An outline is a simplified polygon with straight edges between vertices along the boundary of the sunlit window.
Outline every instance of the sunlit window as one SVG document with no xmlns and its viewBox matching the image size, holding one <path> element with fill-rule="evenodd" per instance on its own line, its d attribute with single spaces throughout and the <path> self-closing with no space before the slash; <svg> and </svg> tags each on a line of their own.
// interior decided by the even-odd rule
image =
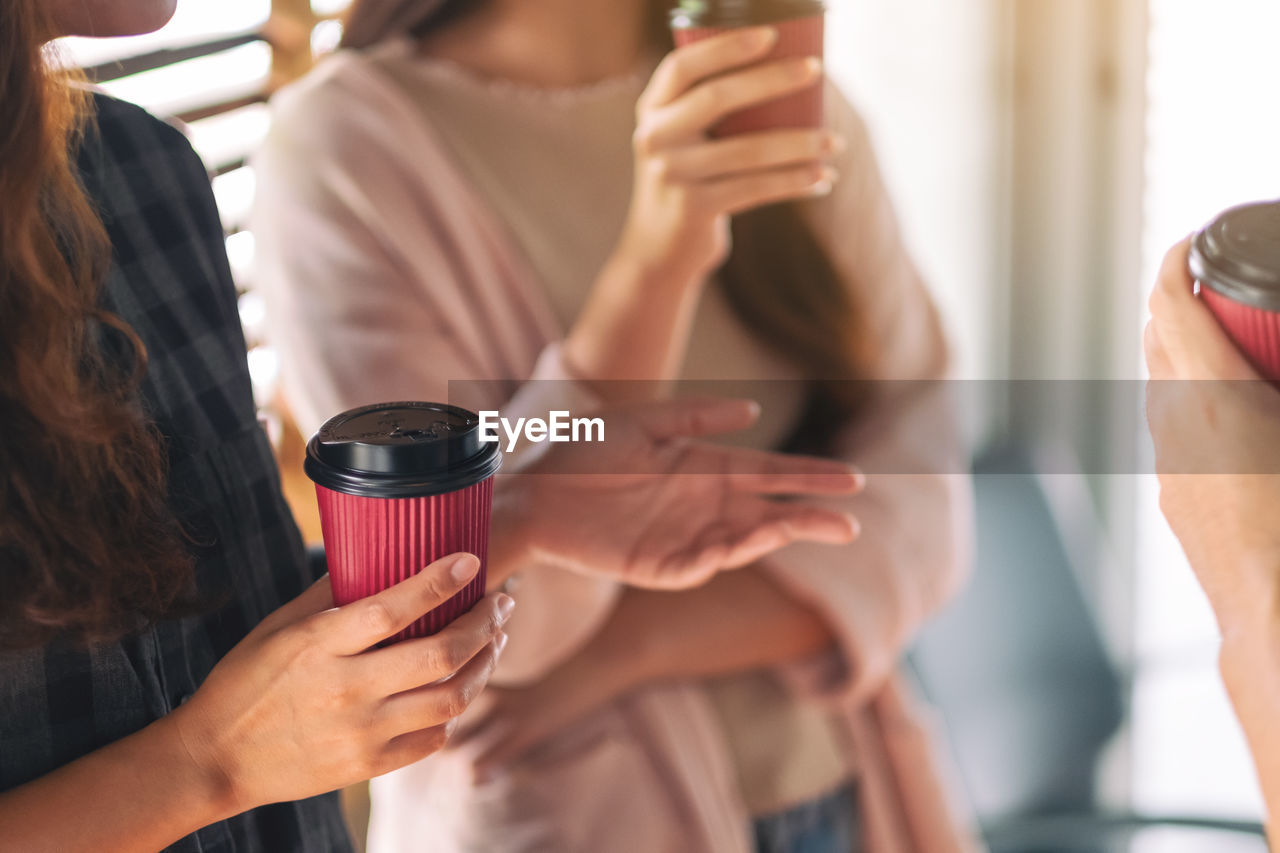
<svg viewBox="0 0 1280 853">
<path fill-rule="evenodd" d="M 264 407 L 274 398 L 278 372 L 276 355 L 264 346 L 264 313 L 261 297 L 253 292 L 254 237 L 245 229 L 255 190 L 255 177 L 247 161 L 268 132 L 270 113 L 265 101 L 275 87 L 306 67 L 297 54 L 321 55 L 335 48 L 342 32 L 336 17 L 347 8 L 350 0 L 313 0 L 310 19 L 306 9 L 276 7 L 273 21 L 273 0 L 221 0 L 217 3 L 180 1 L 173 19 L 162 30 L 141 36 L 110 39 L 68 38 L 59 41 L 54 54 L 64 63 L 84 68 L 107 94 L 142 105 L 156 115 L 180 123 L 213 176 L 213 187 L 227 235 L 226 244 L 233 273 L 241 289 L 240 312 L 250 350 L 249 365 L 257 398 Z M 292 40 L 280 35 L 298 31 L 297 24 L 314 25 L 310 40 Z M 280 74 L 282 54 L 289 72 Z"/>
<path fill-rule="evenodd" d="M 326 17 L 340 14 L 348 8 L 351 4 L 351 0 L 311 0 L 311 6 L 312 10 L 317 16 Z"/>
<path fill-rule="evenodd" d="M 219 0 L 215 2 L 189 2 L 179 2 L 173 18 L 164 28 L 154 33 L 134 37 L 107 39 L 72 38 L 60 41 L 61 50 L 75 64 L 81 66 L 95 66 L 120 59 L 161 50 L 180 48 L 217 39 L 256 31 L 269 19 L 271 8 L 271 0 Z"/>
<path fill-rule="evenodd" d="M 266 103 L 255 103 L 217 115 L 191 122 L 187 127 L 193 145 L 210 170 L 219 171 L 241 164 L 264 140 L 270 124 L 270 112 Z"/>
<path fill-rule="evenodd" d="M 271 48 L 265 42 L 257 41 L 222 52 L 177 63 L 104 83 L 102 87 L 111 95 L 139 104 L 160 115 L 177 115 L 209 105 L 248 97 L 264 91 L 271 69 Z"/>
</svg>

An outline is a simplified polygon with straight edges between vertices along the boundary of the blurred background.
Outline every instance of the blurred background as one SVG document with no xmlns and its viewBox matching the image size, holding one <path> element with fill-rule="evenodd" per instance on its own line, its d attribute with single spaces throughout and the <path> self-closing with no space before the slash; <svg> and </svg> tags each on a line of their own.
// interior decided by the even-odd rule
<svg viewBox="0 0 1280 853">
<path fill-rule="evenodd" d="M 1121 391 L 1074 407 L 986 404 L 965 411 L 974 439 L 980 530 L 974 589 L 924 637 L 912 663 L 953 733 L 958 774 L 987 825 L 1026 830 L 1026 819 L 1088 813 L 1218 821 L 1220 829 L 1259 819 L 1262 807 L 1249 760 L 1216 674 L 1217 629 L 1159 512 L 1139 427 L 1142 330 L 1147 292 L 1164 249 L 1227 206 L 1280 195 L 1280 121 L 1273 86 L 1280 77 L 1280 3 L 1264 0 L 830 0 L 828 67 L 868 118 L 913 252 L 934 289 L 958 352 L 959 377 L 992 386 L 992 380 L 1087 381 Z M 300 442 L 275 402 L 276 360 L 263 342 L 263 308 L 253 291 L 254 236 L 243 229 L 255 186 L 248 158 L 270 122 L 264 99 L 338 44 L 344 0 L 180 0 L 173 23 L 152 36 L 104 41 L 66 40 L 65 55 L 109 91 L 183 123 L 212 173 L 237 279 L 256 393 L 279 447 L 292 498 L 308 537 L 319 540 L 299 462 Z M 1228 850 L 1223 841 L 1208 843 L 1183 826 L 1177 833 L 1153 828 L 1133 850 Z M 1050 849 L 1012 841 L 1010 849 Z"/>
</svg>

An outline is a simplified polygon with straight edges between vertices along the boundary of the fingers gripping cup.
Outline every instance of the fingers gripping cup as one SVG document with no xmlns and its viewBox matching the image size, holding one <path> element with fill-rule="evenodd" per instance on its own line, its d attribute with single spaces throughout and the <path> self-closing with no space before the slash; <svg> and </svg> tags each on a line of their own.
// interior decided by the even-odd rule
<svg viewBox="0 0 1280 853">
<path fill-rule="evenodd" d="M 676 46 L 682 46 L 742 27 L 770 25 L 778 29 L 779 39 L 766 61 L 824 56 L 825 4 L 820 0 L 683 0 L 671 14 L 671 23 Z M 824 90 L 820 81 L 802 91 L 734 114 L 721 121 L 713 131 L 713 136 L 724 137 L 744 133 L 783 128 L 821 128 L 824 124 Z"/>
<path fill-rule="evenodd" d="M 481 443 L 478 416 L 464 409 L 440 404 L 407 402 L 368 406 L 345 412 L 326 422 L 307 446 L 305 471 L 316 484 L 326 556 L 335 601 L 339 606 L 372 595 L 411 577 L 433 561 L 456 552 L 471 552 L 480 558 L 480 571 L 466 588 L 398 635 L 395 640 L 432 635 L 471 607 L 484 595 L 493 480 L 502 458 L 496 443 Z"/>
<path fill-rule="evenodd" d="M 1200 283 L 1201 298 L 1242 351 L 1263 375 L 1274 382 L 1280 382 L 1280 201 L 1242 206 L 1225 212 L 1194 238 L 1190 258 L 1191 271 Z"/>
</svg>

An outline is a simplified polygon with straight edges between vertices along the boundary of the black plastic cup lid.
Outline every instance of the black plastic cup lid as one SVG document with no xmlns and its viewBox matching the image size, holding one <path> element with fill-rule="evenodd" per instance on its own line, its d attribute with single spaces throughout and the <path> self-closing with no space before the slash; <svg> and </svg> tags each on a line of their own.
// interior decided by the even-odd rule
<svg viewBox="0 0 1280 853">
<path fill-rule="evenodd" d="M 737 27 L 759 25 L 823 14 L 827 8 L 823 0 L 683 0 L 669 13 L 673 28 L 682 29 L 701 27 Z"/>
<path fill-rule="evenodd" d="M 1280 201 L 1246 205 L 1228 210 L 1195 236 L 1192 245 L 1190 260 L 1191 271 L 1202 285 L 1236 302 L 1270 311 L 1280 311 Z"/>
<path fill-rule="evenodd" d="M 434 496 L 466 488 L 493 476 L 502 462 L 497 442 L 481 443 L 478 416 L 465 409 L 449 405 L 420 402 L 397 402 L 362 407 L 342 413 L 326 422 L 308 444 L 304 466 L 307 475 L 322 488 L 363 497 L 408 498 Z"/>
</svg>

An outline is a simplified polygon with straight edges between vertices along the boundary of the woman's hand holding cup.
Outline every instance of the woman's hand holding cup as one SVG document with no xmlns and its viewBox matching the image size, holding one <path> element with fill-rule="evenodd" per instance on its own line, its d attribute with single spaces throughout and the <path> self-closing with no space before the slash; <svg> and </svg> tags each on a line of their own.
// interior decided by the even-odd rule
<svg viewBox="0 0 1280 853">
<path fill-rule="evenodd" d="M 1152 319 L 1145 333 L 1145 348 L 1152 379 L 1147 394 L 1148 418 L 1155 445 L 1162 511 L 1180 541 L 1212 605 L 1223 636 L 1218 668 L 1250 744 L 1270 814 L 1269 835 L 1276 839 L 1280 803 L 1280 745 L 1275 722 L 1280 703 L 1280 528 L 1275 521 L 1280 502 L 1280 391 L 1260 373 L 1223 328 L 1235 330 L 1238 342 L 1258 355 L 1269 352 L 1259 345 L 1277 328 L 1273 323 L 1248 324 L 1235 322 L 1248 315 L 1225 306 L 1223 298 L 1197 293 L 1189 266 L 1190 240 L 1177 244 L 1166 257 L 1150 301 Z M 1275 379 L 1276 360 L 1272 357 L 1256 359 Z M 1205 299 L 1218 304 L 1213 312 Z"/>
<path fill-rule="evenodd" d="M 728 222 L 731 215 L 772 203 L 826 194 L 837 176 L 827 163 L 843 146 L 843 139 L 827 130 L 808 128 L 767 130 L 721 139 L 709 138 L 714 126 L 733 113 L 815 86 L 823 74 L 819 57 L 805 57 L 763 62 L 777 41 L 777 29 L 751 26 L 679 48 L 663 59 L 638 103 L 634 140 L 635 174 L 631 208 L 618 252 L 638 266 L 675 282 L 693 282 L 706 277 L 726 259 L 729 249 Z"/>
<path fill-rule="evenodd" d="M 1251 629 L 1280 615 L 1280 530 L 1274 521 L 1280 502 L 1280 393 L 1253 368 L 1196 293 L 1188 267 L 1189 241 L 1184 241 L 1168 252 L 1150 300 L 1152 317 L 1145 334 L 1146 356 L 1152 379 L 1147 392 L 1147 415 L 1155 446 L 1163 512 L 1182 544 L 1227 634 L 1242 628 Z"/>
<path fill-rule="evenodd" d="M 212 795 L 232 814 L 269 803 L 306 798 L 356 783 L 412 763 L 442 748 L 455 721 L 484 687 L 507 640 L 502 630 L 515 603 L 503 593 L 490 595 L 434 636 L 408 640 L 383 648 L 378 646 L 463 589 L 479 571 L 475 556 L 462 554 L 443 558 L 413 577 L 368 598 L 335 609 L 327 577 L 265 619 L 216 666 L 196 694 L 162 722 L 172 726 Z"/>
<path fill-rule="evenodd" d="M 715 139 L 712 132 L 722 120 L 754 105 L 765 104 L 821 84 L 821 61 L 814 56 L 769 60 L 779 34 L 774 27 L 748 27 L 678 48 L 662 61 L 639 100 L 634 141 L 634 173 L 630 207 L 621 235 L 565 341 L 564 357 L 577 376 L 591 383 L 622 379 L 669 380 L 678 376 L 703 284 L 727 258 L 731 247 L 730 217 L 772 203 L 817 196 L 829 192 L 837 176 L 828 163 L 845 147 L 841 137 L 819 128 L 774 128 Z"/>
</svg>

